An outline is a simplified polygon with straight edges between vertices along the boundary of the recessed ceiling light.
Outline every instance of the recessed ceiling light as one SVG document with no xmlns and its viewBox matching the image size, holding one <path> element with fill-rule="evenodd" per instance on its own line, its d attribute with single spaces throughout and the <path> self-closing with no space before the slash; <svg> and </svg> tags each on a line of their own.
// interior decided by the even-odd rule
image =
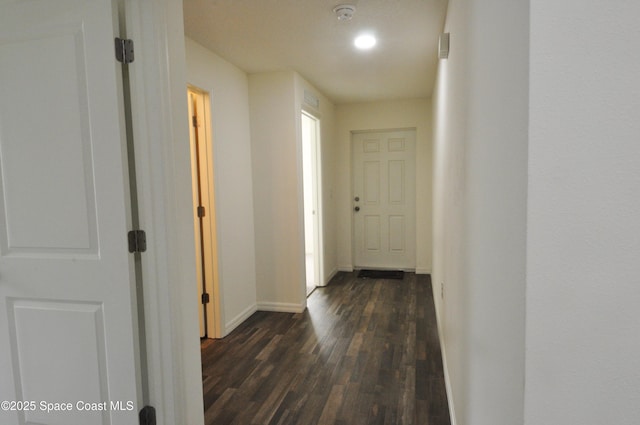
<svg viewBox="0 0 640 425">
<path fill-rule="evenodd" d="M 373 48 L 376 45 L 377 41 L 375 37 L 371 34 L 363 34 L 355 38 L 354 43 L 355 47 L 359 49 L 365 50 Z"/>
</svg>

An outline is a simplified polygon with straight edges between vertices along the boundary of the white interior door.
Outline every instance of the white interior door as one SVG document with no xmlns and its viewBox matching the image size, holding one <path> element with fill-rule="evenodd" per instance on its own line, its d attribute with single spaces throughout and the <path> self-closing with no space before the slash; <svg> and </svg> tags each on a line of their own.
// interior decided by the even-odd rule
<svg viewBox="0 0 640 425">
<path fill-rule="evenodd" d="M 415 270 L 415 264 L 415 130 L 400 130 L 359 133 L 354 133 L 352 137 L 353 167 L 353 207 L 354 239 L 354 266 L 359 269 L 368 268 Z"/>
<path fill-rule="evenodd" d="M 206 279 L 205 256 L 203 242 L 204 235 L 202 217 L 199 217 L 198 210 L 202 203 L 200 152 L 201 148 L 198 131 L 198 118 L 197 114 L 198 98 L 199 94 L 189 89 L 187 92 L 188 98 L 188 113 L 192 120 L 190 127 L 190 142 L 192 173 L 192 194 L 194 202 L 194 206 L 193 210 L 196 260 L 196 273 L 200 338 L 205 338 L 207 335 L 207 317 L 206 306 L 202 301 L 202 296 L 206 291 Z"/>
<path fill-rule="evenodd" d="M 0 400 L 15 402 L 0 409 L 0 423 L 9 425 L 22 424 L 136 424 L 139 405 L 139 370 L 137 366 L 136 307 L 132 260 L 126 245 L 130 219 L 120 64 L 114 59 L 114 38 L 117 26 L 115 6 L 111 0 L 0 1 Z"/>
<path fill-rule="evenodd" d="M 194 204 L 193 210 L 195 239 L 196 265 L 200 327 L 200 338 L 215 338 L 219 336 L 216 313 L 219 297 L 216 290 L 218 277 L 217 248 L 217 241 L 215 221 L 215 203 L 212 143 L 210 135 L 210 119 L 207 106 L 208 95 L 191 87 L 188 91 L 189 105 L 189 115 L 192 119 L 190 130 L 190 142 L 192 169 L 192 192 Z"/>
<path fill-rule="evenodd" d="M 323 286 L 322 265 L 322 256 L 321 219 L 320 185 L 319 142 L 319 120 L 303 111 L 301 116 L 302 140 L 303 185 L 304 206 L 305 246 L 306 290 L 307 296 L 318 286 Z"/>
</svg>

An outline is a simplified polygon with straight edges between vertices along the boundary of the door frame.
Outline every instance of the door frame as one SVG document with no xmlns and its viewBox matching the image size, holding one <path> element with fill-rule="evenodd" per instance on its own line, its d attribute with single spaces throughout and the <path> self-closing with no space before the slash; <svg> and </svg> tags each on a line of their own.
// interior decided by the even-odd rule
<svg viewBox="0 0 640 425">
<path fill-rule="evenodd" d="M 149 389 L 143 402 L 156 408 L 158 425 L 181 423 L 187 425 L 204 425 L 199 333 L 197 312 L 192 305 L 197 293 L 195 286 L 195 258 L 191 193 L 180 189 L 191 186 L 190 153 L 184 141 L 188 136 L 187 99 L 185 95 L 186 71 L 182 2 L 173 0 L 121 0 L 119 13 L 126 17 L 126 34 L 120 35 L 134 40 L 136 56 L 129 69 L 131 93 L 132 129 L 136 153 L 135 160 L 137 178 L 140 226 L 147 232 L 147 251 L 141 256 L 143 301 L 147 355 L 142 361 L 142 372 L 148 377 Z"/>
<path fill-rule="evenodd" d="M 206 234 L 204 243 L 209 239 L 210 264 L 207 265 L 205 273 L 205 291 L 210 294 L 210 302 L 206 304 L 207 338 L 218 338 L 222 337 L 221 326 L 221 321 L 219 273 L 219 256 L 217 234 L 217 219 L 215 207 L 216 203 L 214 157 L 211 109 L 211 93 L 192 84 L 187 84 L 187 92 L 193 92 L 203 97 L 203 117 L 202 124 L 204 128 L 205 138 L 200 142 L 205 144 L 204 149 L 206 153 L 206 168 L 200 170 L 201 180 L 206 180 L 207 184 L 202 189 L 208 191 L 203 202 L 205 209 L 204 225 Z M 202 267 L 200 259 L 200 252 L 196 241 L 195 245 L 197 270 Z M 192 109 L 191 104 L 187 108 Z"/>
</svg>

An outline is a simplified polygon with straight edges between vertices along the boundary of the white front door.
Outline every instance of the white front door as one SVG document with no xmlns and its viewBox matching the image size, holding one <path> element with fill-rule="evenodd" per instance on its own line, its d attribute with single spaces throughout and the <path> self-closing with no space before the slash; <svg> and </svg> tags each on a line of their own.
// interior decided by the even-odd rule
<svg viewBox="0 0 640 425">
<path fill-rule="evenodd" d="M 130 213 L 120 65 L 114 58 L 114 39 L 118 25 L 114 18 L 117 14 L 111 0 L 10 1 L 0 0 L 0 381 L 0 424 L 124 425 L 136 423 L 139 406 L 139 369 L 137 365 L 136 306 L 132 261 L 127 246 Z"/>
<path fill-rule="evenodd" d="M 415 226 L 415 130 L 399 130 L 358 133 L 354 133 L 352 137 L 353 167 L 353 192 L 352 206 L 354 229 L 354 266 L 359 269 L 365 268 L 400 269 L 411 270 L 415 269 L 415 247 L 416 243 Z"/>
</svg>

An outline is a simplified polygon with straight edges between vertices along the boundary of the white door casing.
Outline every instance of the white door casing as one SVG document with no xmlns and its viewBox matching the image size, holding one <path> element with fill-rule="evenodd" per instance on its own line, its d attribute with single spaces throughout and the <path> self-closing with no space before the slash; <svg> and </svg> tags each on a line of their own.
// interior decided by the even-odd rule
<svg viewBox="0 0 640 425">
<path fill-rule="evenodd" d="M 140 379 L 137 365 L 136 304 L 132 258 L 126 247 L 130 216 L 120 65 L 114 58 L 114 40 L 117 30 L 115 5 L 109 0 L 0 2 L 0 366 L 0 400 L 34 402 L 27 409 L 0 410 L 1 424 L 136 424 L 140 401 Z M 47 413 L 46 406 L 66 410 Z"/>
<path fill-rule="evenodd" d="M 354 233 L 354 268 L 394 269 L 415 270 L 415 250 L 416 246 L 415 223 L 416 212 L 415 207 L 415 130 L 397 130 L 393 131 L 357 132 L 352 133 L 353 175 L 352 206 Z"/>
</svg>

